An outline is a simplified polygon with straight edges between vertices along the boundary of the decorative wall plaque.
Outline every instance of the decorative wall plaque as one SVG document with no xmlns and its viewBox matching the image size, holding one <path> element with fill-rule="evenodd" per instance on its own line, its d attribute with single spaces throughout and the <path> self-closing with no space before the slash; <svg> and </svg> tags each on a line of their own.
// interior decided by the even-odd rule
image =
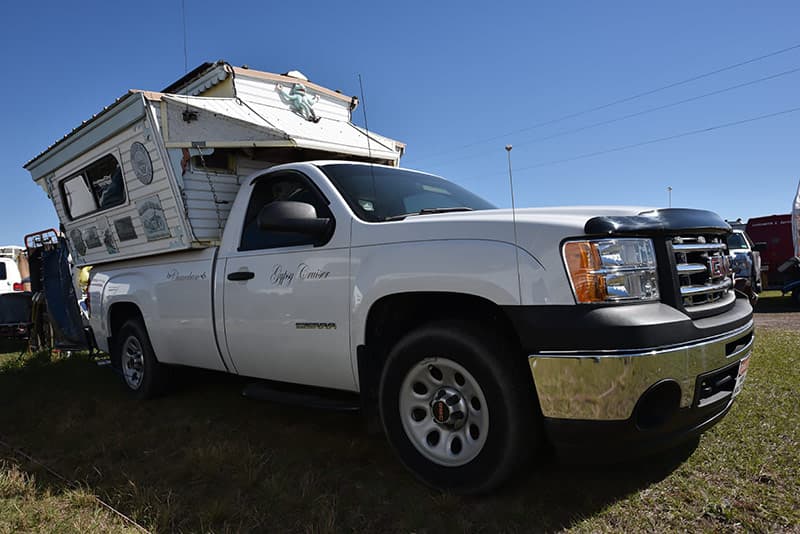
<svg viewBox="0 0 800 534">
<path fill-rule="evenodd" d="M 106 247 L 107 253 L 111 255 L 116 254 L 120 251 L 119 250 L 110 227 L 106 227 L 103 231 L 103 242 Z"/>
<path fill-rule="evenodd" d="M 135 142 L 131 144 L 130 153 L 130 160 L 136 176 L 142 184 L 147 185 L 152 182 L 153 174 L 153 168 L 151 159 L 145 146 L 140 142 Z"/>
<path fill-rule="evenodd" d="M 137 200 L 136 204 L 142 223 L 146 237 L 150 241 L 169 237 L 170 233 L 160 200 L 157 194 L 138 201 Z"/>
<path fill-rule="evenodd" d="M 85 256 L 87 248 L 80 230 L 76 228 L 70 231 L 69 238 L 75 250 L 80 256 Z"/>
<path fill-rule="evenodd" d="M 137 235 L 131 217 L 125 217 L 117 220 L 113 223 L 120 241 L 128 241 L 137 239 Z"/>
<path fill-rule="evenodd" d="M 84 234 L 84 238 L 87 248 L 91 249 L 98 248 L 102 246 L 97 230 L 96 226 L 92 226 L 85 229 Z"/>
</svg>

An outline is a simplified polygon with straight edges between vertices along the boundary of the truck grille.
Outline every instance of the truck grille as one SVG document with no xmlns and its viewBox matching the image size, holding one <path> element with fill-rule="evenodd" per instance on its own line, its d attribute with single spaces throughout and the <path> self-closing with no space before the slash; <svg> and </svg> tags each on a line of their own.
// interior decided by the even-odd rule
<svg viewBox="0 0 800 534">
<path fill-rule="evenodd" d="M 733 286 L 730 263 L 726 245 L 720 237 L 690 236 L 682 236 L 671 239 L 671 245 L 675 259 L 676 271 L 682 304 L 684 308 L 689 309 L 699 306 L 709 305 L 719 302 L 727 296 Z"/>
</svg>

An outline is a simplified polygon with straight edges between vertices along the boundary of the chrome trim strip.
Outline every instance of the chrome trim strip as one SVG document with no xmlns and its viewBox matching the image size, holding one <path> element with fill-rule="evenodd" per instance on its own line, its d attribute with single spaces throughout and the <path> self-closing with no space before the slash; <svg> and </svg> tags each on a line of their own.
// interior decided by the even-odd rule
<svg viewBox="0 0 800 534">
<path fill-rule="evenodd" d="M 687 244 L 672 244 L 672 247 L 675 252 L 688 252 L 711 251 L 723 251 L 726 249 L 726 245 L 722 243 L 691 243 Z"/>
<path fill-rule="evenodd" d="M 682 297 L 689 297 L 707 294 L 724 291 L 730 288 L 733 284 L 729 278 L 726 278 L 722 281 L 714 284 L 698 285 L 681 286 L 680 291 Z"/>
<path fill-rule="evenodd" d="M 670 351 L 679 348 L 687 348 L 692 349 L 725 340 L 737 337 L 753 329 L 755 321 L 751 319 L 747 324 L 733 331 L 718 335 L 700 339 L 690 344 L 679 344 L 639 349 L 624 350 L 614 349 L 593 351 L 589 350 L 551 351 L 541 351 L 527 356 L 530 358 L 541 356 L 558 356 L 574 358 L 581 358 L 628 357 L 648 356 Z"/>
<path fill-rule="evenodd" d="M 694 263 L 686 263 L 682 264 L 677 264 L 677 271 L 679 275 L 688 275 L 702 273 L 707 272 L 707 266 L 702 264 Z"/>
<path fill-rule="evenodd" d="M 647 272 L 657 274 L 657 265 L 653 264 L 654 265 L 616 267 L 610 267 L 589 271 L 593 274 L 598 274 L 602 275 L 635 272 Z"/>
<path fill-rule="evenodd" d="M 620 351 L 603 355 L 582 354 L 549 356 L 541 354 L 529 356 L 529 364 L 543 415 L 552 418 L 591 420 L 626 420 L 632 417 L 637 403 L 643 394 L 656 383 L 665 380 L 674 381 L 680 388 L 679 406 L 683 408 L 691 406 L 694 399 L 699 375 L 724 368 L 752 354 L 754 343 L 752 319 L 748 324 L 733 331 L 695 343 L 663 350 L 643 351 L 633 354 Z M 740 346 L 732 347 L 739 340 Z"/>
</svg>

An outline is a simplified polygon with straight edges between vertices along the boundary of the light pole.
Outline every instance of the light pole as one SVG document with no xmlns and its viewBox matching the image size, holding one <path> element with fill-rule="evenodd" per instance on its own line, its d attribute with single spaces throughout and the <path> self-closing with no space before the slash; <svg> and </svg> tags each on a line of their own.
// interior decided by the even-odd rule
<svg viewBox="0 0 800 534">
<path fill-rule="evenodd" d="M 672 208 L 671 207 L 671 197 L 673 188 L 670 186 L 667 187 L 668 197 L 668 207 Z"/>
</svg>

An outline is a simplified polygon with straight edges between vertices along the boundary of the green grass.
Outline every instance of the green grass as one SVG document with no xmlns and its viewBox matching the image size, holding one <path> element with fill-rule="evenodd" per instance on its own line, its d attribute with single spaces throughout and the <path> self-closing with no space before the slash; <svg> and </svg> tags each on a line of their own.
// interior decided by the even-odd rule
<svg viewBox="0 0 800 534">
<path fill-rule="evenodd" d="M 492 497 L 465 498 L 439 494 L 418 484 L 399 464 L 382 435 L 367 434 L 358 415 L 330 413 L 249 401 L 240 396 L 242 379 L 188 370 L 179 374 L 180 383 L 170 396 L 141 404 L 131 400 L 110 370 L 81 355 L 67 359 L 27 358 L 18 363 L 14 351 L 0 359 L 0 438 L 26 451 L 64 475 L 81 483 L 82 491 L 70 490 L 37 466 L 0 449 L 0 531 L 115 531 L 125 526 L 96 505 L 91 496 L 96 495 L 153 531 L 433 532 L 632 531 L 800 531 L 800 401 L 800 330 L 759 330 L 745 388 L 727 417 L 703 436 L 698 447 L 632 463 L 602 466 L 565 465 L 543 455 L 538 466 Z"/>
<path fill-rule="evenodd" d="M 111 512 L 99 506 L 92 493 L 83 489 L 73 489 L 53 488 L 41 484 L 32 476 L 22 471 L 15 463 L 4 460 L 0 462 L 0 532 L 51 532 L 74 533 L 94 532 L 117 533 L 139 531 L 128 526 L 118 517 Z"/>
</svg>

